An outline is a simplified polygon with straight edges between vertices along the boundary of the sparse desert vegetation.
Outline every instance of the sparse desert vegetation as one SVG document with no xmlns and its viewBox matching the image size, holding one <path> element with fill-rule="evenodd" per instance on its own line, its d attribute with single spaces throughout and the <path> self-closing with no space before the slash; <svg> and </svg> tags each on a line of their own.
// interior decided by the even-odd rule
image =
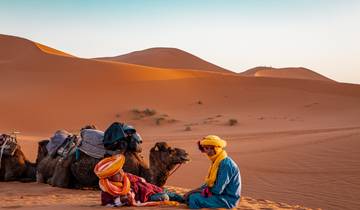
<svg viewBox="0 0 360 210">
<path fill-rule="evenodd" d="M 133 115 L 133 119 L 135 120 L 150 119 L 157 125 L 161 125 L 167 123 L 174 123 L 178 121 L 177 119 L 171 118 L 170 117 L 168 114 L 159 114 L 157 113 L 159 112 L 154 109 L 147 108 L 143 110 L 139 109 L 132 109 L 131 112 Z"/>
<path fill-rule="evenodd" d="M 229 119 L 228 122 L 228 124 L 231 126 L 233 126 L 237 124 L 238 124 L 238 123 L 237 119 L 231 118 L 233 119 Z"/>
<path fill-rule="evenodd" d="M 148 108 L 143 109 L 145 110 L 136 109 L 132 109 L 131 111 L 135 116 L 137 119 L 141 118 L 139 119 L 146 117 L 153 116 L 157 113 L 156 110 Z"/>
<path fill-rule="evenodd" d="M 192 130 L 191 126 L 186 126 L 185 129 L 185 131 L 191 131 Z"/>
<path fill-rule="evenodd" d="M 155 118 L 155 121 L 156 125 L 159 125 L 166 120 L 165 119 L 164 117 L 157 117 L 159 118 Z"/>
</svg>

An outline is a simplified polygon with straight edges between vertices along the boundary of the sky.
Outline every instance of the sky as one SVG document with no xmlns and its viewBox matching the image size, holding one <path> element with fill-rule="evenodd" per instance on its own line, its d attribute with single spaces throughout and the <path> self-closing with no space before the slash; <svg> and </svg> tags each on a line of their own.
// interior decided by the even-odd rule
<svg viewBox="0 0 360 210">
<path fill-rule="evenodd" d="M 0 0 L 0 34 L 14 35 L 32 40 L 79 57 L 87 58 L 111 56 L 115 56 L 152 47 L 173 47 L 181 49 L 217 65 L 236 72 L 241 72 L 257 66 L 286 67 L 306 67 L 337 81 L 360 84 L 360 1 L 354 0 L 195 0 L 63 0 L 56 1 L 49 0 Z"/>
</svg>

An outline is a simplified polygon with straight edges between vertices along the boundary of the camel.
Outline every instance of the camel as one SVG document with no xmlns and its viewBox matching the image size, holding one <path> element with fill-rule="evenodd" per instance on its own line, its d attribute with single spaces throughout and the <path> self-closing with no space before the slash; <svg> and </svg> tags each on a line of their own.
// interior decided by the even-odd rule
<svg viewBox="0 0 360 210">
<path fill-rule="evenodd" d="M 1 134 L 0 137 L 0 159 L 1 157 L 0 164 L 0 181 L 15 181 L 30 182 L 36 180 L 36 163 L 33 163 L 28 160 L 27 159 L 22 151 L 15 138 L 5 134 Z M 10 155 L 5 150 L 5 146 L 10 146 L 8 145 L 14 146 Z M 11 144 L 5 144 L 9 142 Z"/>
<path fill-rule="evenodd" d="M 43 140 L 38 143 L 38 153 L 36 161 L 37 163 L 36 181 L 40 183 L 47 183 L 53 185 L 53 176 L 57 165 L 61 158 L 61 156 L 56 156 L 54 157 L 48 154 L 48 152 L 46 146 L 49 142 L 49 140 Z"/>
<path fill-rule="evenodd" d="M 126 157 L 124 166 L 123 167 L 124 171 L 144 178 L 148 182 L 156 185 L 161 187 L 165 185 L 166 181 L 172 173 L 179 165 L 187 162 L 190 160 L 188 155 L 185 150 L 178 148 L 172 148 L 165 142 L 157 142 L 154 146 L 150 151 L 150 167 L 146 164 L 143 158 L 139 153 L 131 151 L 126 151 L 123 153 Z M 79 184 L 83 187 L 98 186 L 98 179 L 93 170 L 96 164 L 101 159 L 96 159 L 82 153 L 83 158 L 79 161 L 71 165 L 71 169 L 72 173 Z"/>
<path fill-rule="evenodd" d="M 70 172 L 70 166 L 75 158 L 74 155 L 70 155 L 67 157 L 63 157 L 55 153 L 49 154 L 47 147 L 49 140 L 43 140 L 38 143 L 37 167 L 36 176 L 36 181 L 40 183 L 47 183 L 53 186 L 63 187 L 66 188 L 70 186 L 73 179 Z M 77 140 L 75 135 L 68 137 L 70 141 Z"/>
<path fill-rule="evenodd" d="M 58 157 L 50 159 L 51 158 L 43 154 L 38 154 L 38 157 L 46 157 L 40 161 L 38 170 L 37 179 L 38 182 L 47 182 L 54 186 L 69 188 L 98 188 L 98 177 L 93 173 L 93 168 L 100 159 L 94 158 L 80 151 L 79 150 L 80 156 L 76 161 L 75 154 L 65 159 L 61 158 L 57 159 Z M 143 158 L 137 151 L 141 150 L 139 142 L 135 148 L 134 147 L 134 143 L 128 145 L 133 145 L 133 149 L 122 151 L 126 158 L 123 168 L 125 172 L 131 173 L 142 177 L 149 182 L 159 186 L 163 186 L 168 178 L 177 167 L 179 165 L 189 161 L 189 157 L 185 150 L 177 148 L 171 148 L 164 142 L 158 142 L 150 151 L 150 167 L 145 163 Z M 43 148 L 38 151 L 44 151 L 46 145 L 45 142 L 40 142 L 38 146 Z"/>
<path fill-rule="evenodd" d="M 43 140 L 38 143 L 38 151 L 39 151 L 37 159 L 38 163 L 36 178 L 37 182 L 42 183 L 47 183 L 53 186 L 68 188 L 76 188 L 84 186 L 86 187 L 97 186 L 98 179 L 93 172 L 92 169 L 99 160 L 95 158 L 88 156 L 80 150 L 77 151 L 81 158 L 77 159 L 75 154 L 64 157 L 58 155 L 54 149 L 52 153 L 48 152 L 48 148 L 53 148 L 54 144 L 49 147 L 50 140 Z M 137 152 L 141 151 L 140 142 L 136 142 L 130 141 L 129 142 L 121 141 L 117 145 L 118 152 L 123 153 L 127 150 L 131 150 Z M 67 138 L 62 142 L 62 146 L 66 145 L 70 141 L 77 145 L 79 140 L 76 136 L 62 130 L 58 130 L 54 135 L 59 134 L 63 136 L 60 138 Z M 73 176 L 71 172 L 71 168 L 75 168 L 78 170 L 73 170 L 75 174 L 81 177 L 86 177 L 86 179 L 81 179 L 80 181 L 81 185 L 78 186 L 78 182 Z M 82 127 L 81 131 L 89 129 L 91 130 L 95 130 L 95 126 L 87 126 L 83 128 Z M 93 174 L 96 179 L 94 180 L 89 174 Z M 101 139 L 98 143 L 102 144 Z"/>
</svg>

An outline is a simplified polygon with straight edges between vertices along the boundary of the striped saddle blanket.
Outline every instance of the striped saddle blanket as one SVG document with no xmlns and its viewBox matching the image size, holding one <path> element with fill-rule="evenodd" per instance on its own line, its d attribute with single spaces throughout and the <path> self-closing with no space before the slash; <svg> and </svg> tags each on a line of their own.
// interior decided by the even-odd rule
<svg viewBox="0 0 360 210">
<path fill-rule="evenodd" d="M 6 134 L 0 134 L 0 151 L 1 155 L 13 156 L 16 150 L 19 146 L 17 142 L 16 138 Z"/>
<path fill-rule="evenodd" d="M 103 140 L 104 136 L 104 132 L 99 130 L 91 129 L 85 129 L 81 131 L 80 138 L 81 136 L 80 142 L 78 146 L 78 149 L 90 156 L 98 159 L 102 159 L 107 151 L 104 147 Z"/>
</svg>

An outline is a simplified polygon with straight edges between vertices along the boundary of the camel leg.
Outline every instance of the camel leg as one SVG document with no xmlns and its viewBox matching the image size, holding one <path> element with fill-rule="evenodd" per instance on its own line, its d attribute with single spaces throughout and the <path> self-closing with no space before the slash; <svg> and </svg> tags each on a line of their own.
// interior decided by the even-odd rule
<svg viewBox="0 0 360 210">
<path fill-rule="evenodd" d="M 41 183 L 45 183 L 45 178 L 44 180 L 43 174 L 38 171 L 36 173 L 36 182 Z"/>
<path fill-rule="evenodd" d="M 72 161 L 72 156 L 71 156 L 67 158 L 60 158 L 56 165 L 54 173 L 50 181 L 50 183 L 52 186 L 68 188 L 70 187 L 70 165 Z"/>
</svg>

